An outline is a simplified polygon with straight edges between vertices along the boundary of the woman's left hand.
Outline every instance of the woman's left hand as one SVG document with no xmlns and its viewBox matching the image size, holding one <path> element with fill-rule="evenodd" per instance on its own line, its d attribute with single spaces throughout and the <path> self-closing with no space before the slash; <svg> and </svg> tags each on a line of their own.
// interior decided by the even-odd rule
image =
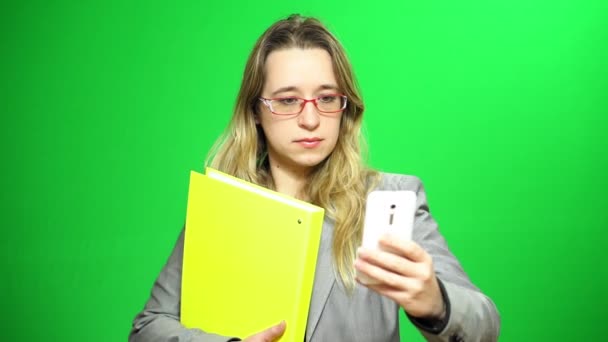
<svg viewBox="0 0 608 342">
<path fill-rule="evenodd" d="M 443 319 L 445 315 L 444 302 L 434 270 L 431 256 L 419 245 L 413 241 L 404 240 L 390 235 L 384 235 L 379 242 L 380 250 L 359 248 L 355 266 L 357 271 L 364 274 L 370 278 L 373 284 L 369 285 L 363 285 L 397 302 L 410 316 L 431 319 Z"/>
</svg>

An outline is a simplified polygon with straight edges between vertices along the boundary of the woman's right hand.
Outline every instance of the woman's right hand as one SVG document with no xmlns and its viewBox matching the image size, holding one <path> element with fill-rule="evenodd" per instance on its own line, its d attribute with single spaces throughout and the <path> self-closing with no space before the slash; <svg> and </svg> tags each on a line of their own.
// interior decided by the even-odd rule
<svg viewBox="0 0 608 342">
<path fill-rule="evenodd" d="M 244 339 L 243 342 L 274 342 L 278 340 L 283 334 L 285 330 L 286 326 L 285 320 L 278 324 L 260 332 Z"/>
</svg>

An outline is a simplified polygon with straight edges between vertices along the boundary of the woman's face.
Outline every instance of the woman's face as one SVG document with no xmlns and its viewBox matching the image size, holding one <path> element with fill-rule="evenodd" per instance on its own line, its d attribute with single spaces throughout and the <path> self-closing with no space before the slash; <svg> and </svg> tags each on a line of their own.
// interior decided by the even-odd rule
<svg viewBox="0 0 608 342">
<path fill-rule="evenodd" d="M 312 102 L 308 102 L 299 115 L 282 116 L 273 114 L 266 105 L 260 104 L 260 113 L 256 119 L 263 129 L 266 139 L 270 164 L 274 168 L 279 167 L 298 172 L 307 172 L 327 158 L 333 150 L 338 138 L 342 113 L 326 114 L 320 114 Z M 324 95 L 339 93 L 330 56 L 324 49 L 309 49 L 292 48 L 270 52 L 267 58 L 265 68 L 266 81 L 262 91 L 261 98 L 274 98 L 294 96 L 307 99 L 312 99 Z"/>
</svg>

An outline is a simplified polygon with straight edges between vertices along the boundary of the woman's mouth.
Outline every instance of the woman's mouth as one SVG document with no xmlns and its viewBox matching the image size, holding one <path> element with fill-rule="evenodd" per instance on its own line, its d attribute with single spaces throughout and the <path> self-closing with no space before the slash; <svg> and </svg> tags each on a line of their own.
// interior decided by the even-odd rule
<svg viewBox="0 0 608 342">
<path fill-rule="evenodd" d="M 322 141 L 322 139 L 318 138 L 305 138 L 301 139 L 295 140 L 296 143 L 305 148 L 314 148 L 318 146 Z"/>
</svg>

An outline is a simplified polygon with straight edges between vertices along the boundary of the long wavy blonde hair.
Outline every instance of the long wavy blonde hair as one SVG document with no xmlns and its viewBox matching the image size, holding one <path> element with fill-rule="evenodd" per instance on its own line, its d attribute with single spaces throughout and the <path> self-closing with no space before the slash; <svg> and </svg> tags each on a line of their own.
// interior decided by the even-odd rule
<svg viewBox="0 0 608 342">
<path fill-rule="evenodd" d="M 216 142 L 207 160 L 207 164 L 219 170 L 250 182 L 274 189 L 274 183 L 270 172 L 264 134 L 260 127 L 256 124 L 254 115 L 258 112 L 260 104 L 259 100 L 265 80 L 264 68 L 266 59 L 272 51 L 290 48 L 321 48 L 328 52 L 332 59 L 334 71 L 340 91 L 348 97 L 348 104 L 342 115 L 339 138 L 333 152 L 311 172 L 307 187 L 303 190 L 308 200 L 312 203 L 325 208 L 327 217 L 334 221 L 332 251 L 334 270 L 348 290 L 354 288 L 354 274 L 353 263 L 357 247 L 361 242 L 365 200 L 368 191 L 377 181 L 377 173 L 367 168 L 362 160 L 362 149 L 361 124 L 364 107 L 353 73 L 352 68 L 343 48 L 336 38 L 316 19 L 292 15 L 286 19 L 278 21 L 265 31 L 256 43 L 248 59 L 231 121 L 224 133 Z"/>
</svg>

